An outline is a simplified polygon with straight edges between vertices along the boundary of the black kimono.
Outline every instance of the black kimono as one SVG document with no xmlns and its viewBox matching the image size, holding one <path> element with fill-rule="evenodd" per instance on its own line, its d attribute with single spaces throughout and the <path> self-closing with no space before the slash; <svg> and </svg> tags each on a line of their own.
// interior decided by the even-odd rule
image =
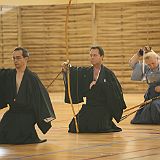
<svg viewBox="0 0 160 160">
<path fill-rule="evenodd" d="M 97 79 L 96 85 L 92 86 L 91 90 L 90 87 L 89 89 L 90 84 L 93 80 L 93 67 L 71 67 L 70 70 L 70 75 L 71 95 L 73 103 L 78 103 L 83 102 L 83 97 L 86 97 L 86 104 L 83 104 L 81 109 L 77 115 L 76 116 L 78 124 L 79 130 L 79 132 L 114 132 L 121 131 L 121 128 L 117 127 L 112 120 L 114 118 L 117 122 L 121 122 L 120 121 L 123 111 L 126 107 L 126 105 L 124 101 L 123 96 L 122 90 L 120 84 L 112 71 L 102 65 L 98 80 Z M 68 95 L 66 76 L 64 76 L 65 84 L 65 101 L 66 103 L 70 103 Z M 69 125 L 69 132 L 76 132 L 75 122 L 73 118 Z"/>
<path fill-rule="evenodd" d="M 51 120 L 55 119 L 55 114 L 47 91 L 41 82 L 36 74 L 32 72 L 26 67 L 19 89 L 18 94 L 16 87 L 16 69 L 0 69 L 0 108 L 5 108 L 9 103 L 9 109 L 3 116 L 0 123 L 0 144 L 20 144 L 37 143 L 44 142 L 39 139 L 35 129 L 35 124 L 37 124 L 41 131 L 45 134 L 51 127 Z"/>
</svg>

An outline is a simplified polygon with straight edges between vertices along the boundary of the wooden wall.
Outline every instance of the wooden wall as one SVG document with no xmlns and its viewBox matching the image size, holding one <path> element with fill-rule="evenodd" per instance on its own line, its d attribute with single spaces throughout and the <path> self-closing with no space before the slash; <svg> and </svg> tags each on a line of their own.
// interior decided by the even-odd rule
<svg viewBox="0 0 160 160">
<path fill-rule="evenodd" d="M 8 67 L 13 67 L 12 63 L 12 59 L 11 52 L 18 44 L 18 22 L 17 13 L 18 9 L 17 8 L 7 7 L 0 7 L 0 65 L 3 67 L 7 66 Z"/>
<path fill-rule="evenodd" d="M 131 2 L 98 4 L 76 4 L 72 5 L 70 11 L 68 31 L 69 43 L 69 57 L 72 64 L 77 66 L 82 65 L 87 66 L 89 63 L 88 56 L 89 49 L 92 44 L 97 44 L 102 46 L 105 50 L 105 55 L 104 64 L 113 70 L 121 83 L 125 93 L 142 93 L 146 88 L 146 84 L 139 82 L 134 82 L 130 80 L 131 70 L 128 65 L 128 61 L 135 52 L 141 47 L 145 45 L 151 45 L 156 52 L 160 51 L 159 43 L 160 35 L 160 1 Z M 13 67 L 11 58 L 13 49 L 17 46 L 22 46 L 26 48 L 30 51 L 30 56 L 29 67 L 38 74 L 40 78 L 47 87 L 54 78 L 61 70 L 61 63 L 66 60 L 65 31 L 66 5 L 46 5 L 44 6 L 29 6 L 13 7 L 1 6 L 0 11 L 0 65 L 4 67 Z M 49 89 L 50 92 L 63 91 L 63 87 L 62 74 L 59 77 Z"/>
</svg>

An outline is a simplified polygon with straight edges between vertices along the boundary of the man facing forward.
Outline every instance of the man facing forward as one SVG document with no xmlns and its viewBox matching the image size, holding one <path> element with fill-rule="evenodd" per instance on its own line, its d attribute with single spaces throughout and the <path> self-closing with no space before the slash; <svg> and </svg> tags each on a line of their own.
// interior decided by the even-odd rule
<svg viewBox="0 0 160 160">
<path fill-rule="evenodd" d="M 53 108 L 47 91 L 36 74 L 30 71 L 27 66 L 27 62 L 29 57 L 28 51 L 24 48 L 18 47 L 13 52 L 13 58 L 15 69 L 0 69 L 0 107 L 1 109 L 5 107 L 9 104 L 9 110 L 4 114 L 0 123 L 0 144 L 18 144 L 41 143 L 47 140 L 40 140 L 35 129 L 35 124 L 37 124 L 41 131 L 45 134 L 51 127 L 51 120 L 55 119 L 55 116 Z"/>
<path fill-rule="evenodd" d="M 76 116 L 79 130 L 79 132 L 117 132 L 121 131 L 121 128 L 117 127 L 113 121 L 113 117 L 118 123 L 120 121 L 123 111 L 126 107 L 123 97 L 122 89 L 116 77 L 113 72 L 102 64 L 104 53 L 103 49 L 99 46 L 94 46 L 90 48 L 90 59 L 92 66 L 88 67 L 80 67 L 68 66 L 67 63 L 63 63 L 62 69 L 64 73 L 65 91 L 65 102 L 70 103 L 68 93 L 68 86 L 67 81 L 66 74 L 69 68 L 70 74 L 70 78 L 71 94 L 73 103 L 78 103 L 83 102 L 83 97 L 86 97 L 86 104 L 83 104 L 81 109 Z M 69 125 L 69 132 L 76 133 L 76 128 L 74 118 L 73 118 Z"/>
</svg>

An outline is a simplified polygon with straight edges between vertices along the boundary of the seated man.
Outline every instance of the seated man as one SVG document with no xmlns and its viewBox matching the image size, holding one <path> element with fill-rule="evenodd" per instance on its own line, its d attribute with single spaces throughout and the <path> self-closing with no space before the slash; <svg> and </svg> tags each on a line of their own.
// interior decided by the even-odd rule
<svg viewBox="0 0 160 160">
<path fill-rule="evenodd" d="M 129 63 L 133 70 L 131 79 L 133 80 L 140 81 L 145 79 L 148 85 L 148 88 L 144 96 L 145 101 L 156 97 L 159 96 L 160 96 L 160 72 L 159 57 L 151 48 L 151 47 L 146 46 L 137 53 L 130 59 Z M 160 99 L 157 99 L 148 104 L 145 105 L 142 109 L 138 110 L 135 116 L 131 121 L 132 124 L 160 124 Z M 140 63 L 140 59 L 143 55 L 144 56 L 143 58 L 145 62 L 145 64 L 144 65 L 141 61 Z"/>
<path fill-rule="evenodd" d="M 36 132 L 35 128 L 35 124 L 37 124 L 41 131 L 45 134 L 51 127 L 51 120 L 55 119 L 55 116 L 53 108 L 47 91 L 36 74 L 30 71 L 27 67 L 27 63 L 29 56 L 28 52 L 25 48 L 17 47 L 13 52 L 13 58 L 15 69 L 0 69 L 0 107 L 1 109 L 5 107 L 9 104 L 9 110 L 4 114 L 0 123 L 0 144 L 20 144 L 37 143 L 41 143 L 47 140 L 40 140 Z"/>
<path fill-rule="evenodd" d="M 86 104 L 83 104 L 81 109 L 76 116 L 79 132 L 117 132 L 121 131 L 121 128 L 117 127 L 113 121 L 113 117 L 118 123 L 120 121 L 123 111 L 126 107 L 123 97 L 122 89 L 116 77 L 112 71 L 105 67 L 102 63 L 104 55 L 104 52 L 102 48 L 98 46 L 95 46 L 90 48 L 90 59 L 92 66 L 88 67 L 71 67 L 64 63 L 62 69 L 64 73 L 65 89 L 65 102 L 70 103 L 68 92 L 67 73 L 69 68 L 70 78 L 70 82 L 71 96 L 74 103 L 78 103 L 83 102 L 83 97 L 86 97 Z M 69 132 L 73 132 L 73 133 L 77 132 L 76 127 L 75 118 L 73 118 L 69 125 Z"/>
</svg>

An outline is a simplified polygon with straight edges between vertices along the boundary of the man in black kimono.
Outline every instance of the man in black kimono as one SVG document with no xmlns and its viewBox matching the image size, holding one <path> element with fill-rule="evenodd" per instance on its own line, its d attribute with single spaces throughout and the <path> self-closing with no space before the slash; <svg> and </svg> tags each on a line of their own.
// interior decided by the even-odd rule
<svg viewBox="0 0 160 160">
<path fill-rule="evenodd" d="M 123 97 L 122 89 L 116 77 L 112 71 L 105 67 L 102 63 L 104 55 L 104 52 L 102 48 L 98 46 L 95 46 L 90 48 L 90 58 L 92 66 L 90 67 L 72 67 L 64 63 L 62 69 L 64 73 L 65 91 L 65 102 L 70 103 L 68 91 L 67 71 L 69 68 L 70 78 L 70 87 L 73 104 L 83 102 L 83 97 L 86 97 L 86 104 L 83 104 L 81 109 L 76 116 L 77 121 L 79 130 L 79 132 L 116 132 L 121 131 L 121 128 L 117 127 L 112 120 L 114 118 L 117 122 L 121 122 L 120 121 L 123 111 L 126 107 Z M 73 118 L 69 125 L 69 132 L 76 133 L 75 119 Z"/>
<path fill-rule="evenodd" d="M 13 58 L 15 69 L 0 69 L 0 110 L 8 105 L 9 105 L 9 109 L 3 116 L 0 123 L 0 144 L 20 144 L 41 143 L 47 140 L 40 140 L 36 132 L 35 128 L 35 124 L 37 124 L 41 131 L 45 134 L 51 127 L 51 120 L 55 119 L 55 115 L 54 112 L 49 95 L 47 91 L 36 74 L 30 71 L 27 67 L 27 63 L 29 56 L 28 51 L 23 48 L 19 47 L 14 50 L 13 54 Z"/>
</svg>

